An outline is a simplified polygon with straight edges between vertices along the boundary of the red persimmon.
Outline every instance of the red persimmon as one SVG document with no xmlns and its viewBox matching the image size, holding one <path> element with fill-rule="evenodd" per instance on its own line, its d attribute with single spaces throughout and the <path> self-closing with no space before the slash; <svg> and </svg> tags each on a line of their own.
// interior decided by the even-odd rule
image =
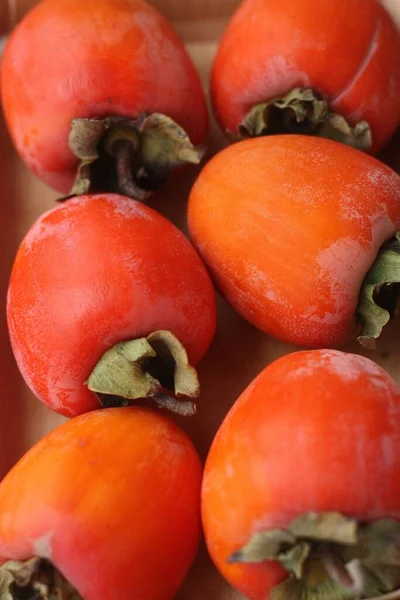
<svg viewBox="0 0 400 600">
<path fill-rule="evenodd" d="M 364 357 L 327 350 L 292 353 L 276 361 L 265 369 L 242 394 L 225 419 L 215 438 L 206 463 L 202 489 L 202 515 L 208 549 L 218 568 L 231 584 L 252 600 L 298 598 L 364 598 L 379 595 L 400 587 L 400 563 L 398 550 L 400 528 L 400 389 L 383 369 Z"/>
<path fill-rule="evenodd" d="M 139 198 L 144 194 L 143 190 L 157 186 L 166 178 L 171 168 L 185 162 L 198 162 L 201 154 L 192 146 L 204 142 L 208 124 L 207 108 L 199 77 L 180 39 L 169 22 L 156 9 L 141 0 L 58 0 L 43 0 L 29 12 L 12 33 L 3 57 L 1 86 L 4 111 L 10 133 L 23 160 L 44 181 L 64 194 L 94 191 L 116 191 Z"/>
<path fill-rule="evenodd" d="M 375 0 L 268 0 L 244 0 L 233 17 L 222 38 L 213 68 L 211 89 L 216 115 L 223 129 L 245 135 L 258 135 L 277 132 L 310 133 L 339 139 L 357 147 L 374 152 L 387 143 L 400 123 L 400 61 L 400 33 L 380 3 Z"/>
<path fill-rule="evenodd" d="M 16 257 L 9 285 L 7 310 L 9 330 L 14 353 L 21 372 L 33 392 L 52 409 L 70 417 L 99 407 L 98 399 L 92 391 L 133 399 L 157 395 L 165 388 L 180 395 L 195 396 L 198 392 L 197 375 L 188 362 L 196 364 L 206 352 L 214 333 L 216 321 L 215 295 L 207 272 L 192 245 L 178 229 L 163 217 L 144 205 L 117 195 L 80 196 L 49 211 L 38 219 L 22 242 Z"/>
<path fill-rule="evenodd" d="M 201 465 L 195 449 L 186 434 L 164 415 L 145 409 L 131 408 L 100 410 L 71 420 L 54 430 L 33 447 L 11 471 L 0 484 L 0 559 L 8 561 L 1 568 L 1 590 L 3 598 L 68 598 L 90 600 L 172 600 L 195 556 L 200 538 L 200 499 Z M 71 594 L 71 586 L 78 591 Z"/>
<path fill-rule="evenodd" d="M 398 289 L 394 283 L 400 281 L 400 243 L 396 236 L 400 226 L 400 177 L 389 168 L 368 155 L 333 141 L 315 137 L 282 135 L 248 140 L 232 145 L 214 157 L 201 172 L 192 190 L 189 203 L 189 225 L 192 236 L 219 289 L 231 305 L 250 322 L 273 337 L 301 346 L 314 347 L 339 346 L 355 335 L 361 335 L 364 342 L 377 338 L 395 309 Z M 390 239 L 389 245 L 382 247 Z"/>
</svg>

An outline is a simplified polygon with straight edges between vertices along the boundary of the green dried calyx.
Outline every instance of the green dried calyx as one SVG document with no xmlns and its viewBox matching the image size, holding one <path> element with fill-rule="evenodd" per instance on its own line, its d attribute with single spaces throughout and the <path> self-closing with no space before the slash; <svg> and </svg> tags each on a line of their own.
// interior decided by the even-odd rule
<svg viewBox="0 0 400 600">
<path fill-rule="evenodd" d="M 229 562 L 250 563 L 258 563 L 271 560 L 279 562 L 289 574 L 283 582 L 271 589 L 270 600 L 357 600 L 366 599 L 393 600 L 400 597 L 400 522 L 393 519 L 381 519 L 365 524 L 359 524 L 356 520 L 347 518 L 338 513 L 306 513 L 291 522 L 287 529 L 279 529 L 259 532 L 254 534 L 247 545 L 237 551 L 229 558 Z"/>
<path fill-rule="evenodd" d="M 72 587 L 55 567 L 49 562 L 40 558 L 33 558 L 26 561 L 9 560 L 0 567 L 0 598 L 3 600 L 83 600 L 76 590 Z"/>
<path fill-rule="evenodd" d="M 362 121 L 353 127 L 348 123 L 344 117 L 331 111 L 328 102 L 324 100 L 310 88 L 295 88 L 282 97 L 258 104 L 251 109 L 237 129 L 241 137 L 253 137 L 281 133 L 308 134 L 335 140 L 364 151 L 370 150 L 372 144 L 372 136 L 368 122 Z"/>
<path fill-rule="evenodd" d="M 386 243 L 381 249 L 375 262 L 367 274 L 362 287 L 357 310 L 361 322 L 362 330 L 359 340 L 361 344 L 369 348 L 375 348 L 375 341 L 380 335 L 384 326 L 393 318 L 397 316 L 398 304 L 400 289 L 400 231 L 394 238 Z"/>
<path fill-rule="evenodd" d="M 190 400 L 179 400 L 172 396 L 190 398 L 197 398 L 200 392 L 199 382 L 196 370 L 189 363 L 185 348 L 171 332 L 162 330 L 152 333 L 147 337 L 118 343 L 105 353 L 97 364 L 86 383 L 90 390 L 97 394 L 102 407 L 119 406 L 125 406 L 136 400 L 151 399 L 159 406 L 181 415 L 190 416 L 196 413 L 196 405 Z"/>
<path fill-rule="evenodd" d="M 69 197 L 94 192 L 111 192 L 120 193 L 138 200 L 145 200 L 148 195 L 166 181 L 174 168 L 185 163 L 199 164 L 204 154 L 204 148 L 194 147 L 185 131 L 169 117 L 158 113 L 143 115 L 137 120 L 111 116 L 103 119 L 89 119 L 77 118 L 72 121 L 69 139 L 69 147 L 79 161 L 76 178 Z"/>
</svg>

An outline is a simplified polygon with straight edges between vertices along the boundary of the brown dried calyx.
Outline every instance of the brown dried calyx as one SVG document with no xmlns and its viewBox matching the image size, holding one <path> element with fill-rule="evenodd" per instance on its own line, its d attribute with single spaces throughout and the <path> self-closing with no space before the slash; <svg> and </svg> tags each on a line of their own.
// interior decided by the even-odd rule
<svg viewBox="0 0 400 600">
<path fill-rule="evenodd" d="M 190 365 L 185 348 L 171 332 L 162 330 L 152 333 L 147 337 L 118 343 L 105 353 L 97 364 L 86 383 L 90 390 L 96 393 L 103 407 L 118 406 L 125 406 L 135 400 L 152 399 L 160 407 L 185 416 L 190 416 L 196 413 L 196 405 L 190 400 L 182 401 L 172 397 L 170 393 L 178 397 L 197 398 L 200 392 L 200 386 L 196 370 Z"/>
<path fill-rule="evenodd" d="M 400 522 L 388 517 L 360 525 L 356 520 L 347 518 L 339 513 L 329 512 L 327 513 L 307 513 L 293 520 L 287 529 L 277 529 L 255 533 L 247 545 L 237 551 L 229 558 L 229 562 L 248 563 L 258 563 L 270 560 L 277 561 L 288 571 L 288 578 L 271 590 L 270 600 L 359 600 L 363 599 L 384 600 L 400 599 Z"/>
<path fill-rule="evenodd" d="M 238 132 L 241 137 L 253 137 L 279 133 L 308 134 L 335 140 L 363 151 L 369 150 L 372 145 L 372 137 L 369 125 L 366 121 L 362 121 L 352 127 L 344 117 L 331 111 L 328 102 L 310 88 L 295 88 L 282 97 L 273 99 L 267 102 L 261 103 L 252 108 L 238 127 Z"/>
<path fill-rule="evenodd" d="M 55 567 L 49 562 L 40 558 L 33 558 L 26 561 L 9 560 L 0 567 L 0 596 L 1 600 L 83 600 L 77 591 L 72 587 Z"/>
<path fill-rule="evenodd" d="M 148 116 L 144 114 L 136 120 L 112 116 L 102 119 L 91 119 L 77 118 L 72 120 L 68 146 L 79 161 L 76 178 L 72 189 L 68 197 L 93 192 L 115 192 L 143 201 L 153 191 L 165 182 L 174 168 L 185 163 L 199 164 L 205 152 L 204 148 L 194 147 L 185 131 L 170 118 L 162 114 L 155 113 Z"/>
</svg>

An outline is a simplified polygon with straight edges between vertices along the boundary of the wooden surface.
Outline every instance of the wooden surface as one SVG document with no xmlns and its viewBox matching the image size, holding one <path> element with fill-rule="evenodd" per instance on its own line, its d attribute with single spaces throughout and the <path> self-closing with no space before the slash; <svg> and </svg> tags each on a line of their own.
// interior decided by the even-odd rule
<svg viewBox="0 0 400 600">
<path fill-rule="evenodd" d="M 8 343 L 4 307 L 8 279 L 14 254 L 22 237 L 38 215 L 54 205 L 56 194 L 35 179 L 23 166 L 13 150 L 2 122 L 0 128 L 0 187 L 1 191 L 0 214 L 2 227 L 1 244 L 0 291 L 2 305 L 0 325 L 0 355 L 3 375 L 0 450 L 0 471 L 3 475 L 27 449 L 45 433 L 61 422 L 61 418 L 44 408 L 27 390 L 16 368 Z M 239 317 L 219 299 L 219 323 L 214 343 L 199 369 L 202 388 L 198 416 L 182 423 L 204 459 L 214 435 L 225 414 L 238 396 L 251 380 L 272 360 L 293 349 L 269 338 L 252 327 Z M 207 90 L 210 65 L 216 49 L 218 39 L 229 15 L 239 0 L 154 0 L 154 4 L 175 22 L 201 74 L 204 85 Z M 236 600 L 240 597 L 224 582 L 210 562 L 203 544 L 196 562 L 177 598 L 181 600 Z M 185 230 L 185 210 L 188 193 L 197 171 L 192 168 L 178 183 L 170 183 L 150 204 Z M 379 350 L 367 353 L 400 380 L 400 353 L 398 347 L 400 323 L 391 323 L 379 344 Z M 226 143 L 213 122 L 208 154 L 214 153 Z M 400 137 L 384 155 L 400 169 Z M 0 0 L 0 28 L 7 29 L 9 22 L 4 2 Z M 35 0 L 22 0 L 16 6 L 19 17 Z M 391 7 L 400 17 L 400 0 L 385 0 Z M 354 342 L 345 349 L 360 353 L 360 349 Z"/>
</svg>

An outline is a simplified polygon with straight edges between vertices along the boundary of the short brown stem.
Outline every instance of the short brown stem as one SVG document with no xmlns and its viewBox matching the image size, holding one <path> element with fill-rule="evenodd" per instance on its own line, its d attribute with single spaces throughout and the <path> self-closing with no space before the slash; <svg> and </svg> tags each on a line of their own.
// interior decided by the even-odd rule
<svg viewBox="0 0 400 600">
<path fill-rule="evenodd" d="M 193 416 L 197 413 L 197 408 L 195 403 L 190 401 L 180 401 L 172 397 L 165 394 L 158 394 L 152 398 L 158 406 L 171 412 L 175 414 L 187 417 L 189 416 Z"/>
<path fill-rule="evenodd" d="M 116 191 L 134 199 L 145 200 L 150 191 L 156 189 L 166 181 L 174 168 L 183 164 L 198 164 L 204 154 L 204 149 L 194 147 L 185 131 L 179 125 L 166 115 L 154 113 L 150 115 L 143 114 L 135 120 L 114 116 L 110 116 L 103 119 L 86 119 L 78 118 L 72 120 L 69 138 L 69 146 L 72 152 L 79 161 L 75 181 L 69 197 L 86 193 Z"/>
<path fill-rule="evenodd" d="M 347 589 L 354 592 L 355 588 L 354 582 L 342 561 L 336 556 L 333 546 L 326 546 L 319 551 L 319 556 L 324 567 L 330 578 L 342 587 Z"/>
<path fill-rule="evenodd" d="M 133 171 L 133 163 L 136 151 L 136 150 L 130 141 L 126 140 L 119 140 L 114 144 L 113 149 L 116 163 L 117 183 L 119 191 L 126 196 L 137 200 L 144 201 L 149 195 L 149 193 L 139 187 L 134 180 Z"/>
</svg>

